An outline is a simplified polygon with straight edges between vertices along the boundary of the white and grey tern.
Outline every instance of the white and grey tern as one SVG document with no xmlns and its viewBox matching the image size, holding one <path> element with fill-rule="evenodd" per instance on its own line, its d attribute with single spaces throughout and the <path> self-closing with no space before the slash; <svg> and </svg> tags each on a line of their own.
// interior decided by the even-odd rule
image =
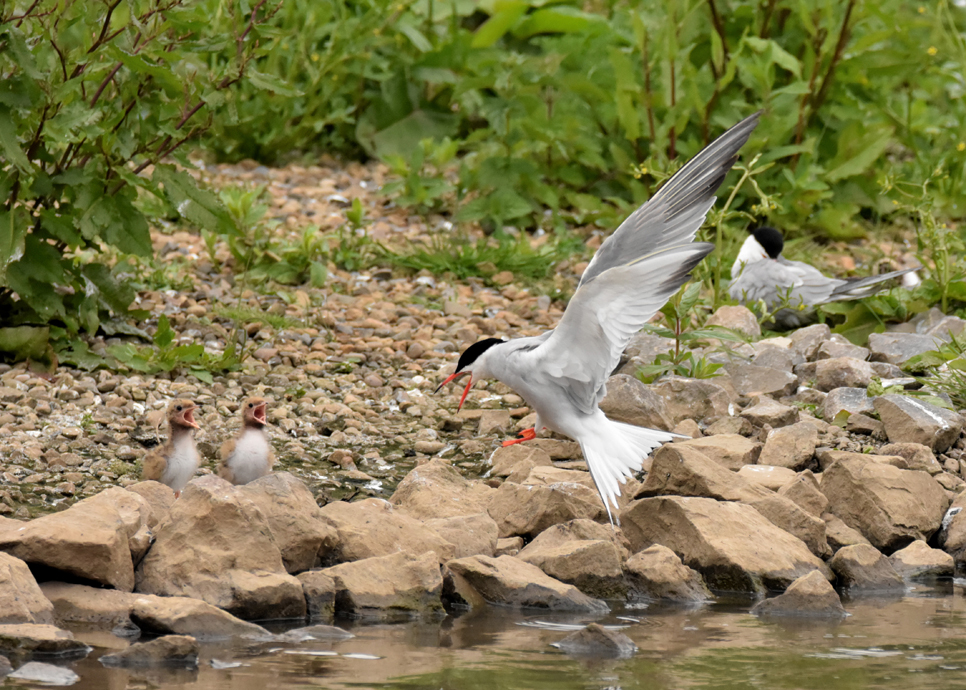
<svg viewBox="0 0 966 690">
<path fill-rule="evenodd" d="M 475 381 L 492 378 L 501 381 L 522 396 L 536 414 L 535 424 L 510 443 L 531 440 L 544 427 L 577 440 L 611 522 L 623 482 L 641 468 L 642 461 L 654 448 L 676 437 L 673 433 L 621 423 L 608 419 L 598 407 L 606 392 L 606 382 L 631 338 L 690 277 L 690 272 L 713 248 L 712 244 L 693 241 L 716 199 L 715 194 L 737 159 L 737 155 L 758 123 L 759 112 L 736 124 L 692 158 L 603 243 L 583 273 L 577 289 L 557 327 L 539 336 L 503 340 L 491 338 L 474 343 L 461 354 L 455 372 L 444 380 L 436 390 L 464 376 L 469 377 L 459 404 L 460 408 Z"/>
</svg>

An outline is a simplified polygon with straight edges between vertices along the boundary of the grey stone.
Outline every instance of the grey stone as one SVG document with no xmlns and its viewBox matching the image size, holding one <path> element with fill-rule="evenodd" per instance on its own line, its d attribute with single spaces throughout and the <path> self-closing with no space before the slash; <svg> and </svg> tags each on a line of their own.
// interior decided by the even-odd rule
<svg viewBox="0 0 966 690">
<path fill-rule="evenodd" d="M 33 661 L 25 664 L 6 677 L 13 679 L 42 684 L 46 686 L 68 686 L 72 685 L 80 680 L 80 676 L 70 669 L 47 663 Z"/>
<path fill-rule="evenodd" d="M 761 334 L 761 328 L 753 312 L 743 306 L 722 306 L 708 318 L 706 325 L 718 326 L 732 329 L 753 338 L 759 338 Z"/>
<path fill-rule="evenodd" d="M 637 358 L 641 365 L 653 363 L 658 354 L 665 354 L 674 350 L 676 342 L 671 338 L 666 338 L 641 331 L 633 336 L 624 350 L 624 356 L 628 358 Z"/>
<path fill-rule="evenodd" d="M 819 439 L 817 427 L 807 422 L 799 422 L 794 424 L 772 430 L 768 433 L 764 446 L 758 459 L 758 464 L 785 467 L 795 470 L 803 469 L 812 458 Z"/>
<path fill-rule="evenodd" d="M 146 642 L 138 642 L 120 651 L 107 655 L 101 656 L 99 660 L 103 665 L 111 667 L 141 668 L 156 666 L 179 666 L 191 668 L 196 668 L 198 664 L 199 645 L 196 639 L 190 636 L 182 635 L 168 635 Z"/>
<path fill-rule="evenodd" d="M 748 437 L 754 433 L 754 428 L 752 424 L 748 419 L 738 416 L 721 416 L 706 427 L 705 432 L 705 436 L 724 435 L 733 434 Z"/>
<path fill-rule="evenodd" d="M 749 364 L 740 364 L 728 368 L 736 392 L 740 395 L 750 396 L 755 395 L 770 395 L 779 396 L 788 395 L 794 392 L 798 384 L 798 377 L 788 371 L 780 369 Z"/>
<path fill-rule="evenodd" d="M 781 404 L 767 397 L 762 397 L 752 406 L 742 411 L 739 415 L 749 420 L 755 427 L 761 427 L 767 424 L 774 428 L 786 426 L 799 421 L 800 414 L 797 408 Z"/>
<path fill-rule="evenodd" d="M 839 580 L 839 585 L 849 590 L 882 591 L 905 589 L 903 581 L 890 562 L 877 549 L 869 545 L 860 544 L 844 547 L 838 550 L 829 563 Z"/>
<path fill-rule="evenodd" d="M 708 380 L 691 379 L 673 376 L 665 378 L 650 387 L 664 399 L 667 406 L 667 412 L 672 424 L 676 424 L 684 419 L 692 419 L 701 422 L 729 414 L 733 399 L 726 389 Z"/>
<path fill-rule="evenodd" d="M 937 348 L 941 341 L 934 336 L 909 333 L 874 333 L 869 336 L 869 345 L 871 360 L 900 365 L 912 357 Z"/>
<path fill-rule="evenodd" d="M 963 419 L 956 413 L 907 396 L 889 394 L 876 397 L 873 402 L 875 408 L 884 424 L 889 440 L 894 443 L 919 443 L 928 447 L 937 452 L 944 452 L 958 439 L 963 427 Z"/>
<path fill-rule="evenodd" d="M 872 399 L 868 397 L 866 388 L 854 387 L 838 387 L 829 391 L 824 403 L 823 418 L 828 422 L 832 422 L 841 410 L 845 410 L 851 414 L 870 412 L 874 411 Z"/>
<path fill-rule="evenodd" d="M 872 418 L 860 413 L 850 415 L 846 424 L 846 430 L 851 433 L 855 434 L 868 435 L 881 439 L 885 439 L 886 435 L 884 425 L 878 420 Z"/>
<path fill-rule="evenodd" d="M 815 359 L 818 350 L 822 343 L 831 337 L 831 331 L 827 324 L 815 324 L 810 326 L 796 330 L 789 336 L 792 342 L 792 347 L 804 356 L 804 358 L 809 361 Z"/>
<path fill-rule="evenodd" d="M 855 345 L 840 336 L 836 334 L 830 339 L 821 344 L 816 354 L 816 358 L 820 360 L 842 357 L 848 357 L 861 360 L 865 360 L 869 358 L 870 351 L 866 348 Z"/>
<path fill-rule="evenodd" d="M 794 616 L 840 618 L 845 616 L 846 612 L 837 593 L 825 577 L 816 570 L 797 579 L 779 596 L 762 600 L 751 609 L 751 613 L 763 617 Z"/>
<path fill-rule="evenodd" d="M 874 374 L 872 367 L 868 362 L 850 357 L 839 357 L 830 359 L 818 360 L 816 368 L 816 386 L 819 390 L 828 391 L 842 387 L 850 387 L 855 388 L 868 387 Z"/>
<path fill-rule="evenodd" d="M 599 404 L 600 408 L 610 419 L 638 426 L 669 431 L 673 426 L 667 414 L 667 404 L 663 398 L 637 379 L 627 375 L 619 374 L 608 379 L 606 386 L 606 394 Z"/>
<path fill-rule="evenodd" d="M 791 373 L 795 365 L 804 361 L 800 353 L 789 348 L 785 348 L 774 346 L 761 348 L 754 357 L 752 362 L 755 366 L 762 367 L 768 367 L 785 371 Z"/>
<path fill-rule="evenodd" d="M 933 336 L 948 342 L 950 335 L 960 335 L 966 327 L 966 320 L 956 316 L 945 316 L 926 331 L 927 335 Z"/>
<path fill-rule="evenodd" d="M 591 623 L 584 628 L 569 635 L 559 642 L 551 644 L 567 654 L 581 656 L 628 658 L 637 651 L 637 647 L 629 637 L 617 630 L 607 629 L 596 623 Z"/>
</svg>

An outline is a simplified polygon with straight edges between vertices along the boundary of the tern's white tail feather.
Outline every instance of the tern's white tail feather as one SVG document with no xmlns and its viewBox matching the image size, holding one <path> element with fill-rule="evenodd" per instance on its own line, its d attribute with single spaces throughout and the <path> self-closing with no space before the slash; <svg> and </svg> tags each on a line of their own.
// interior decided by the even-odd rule
<svg viewBox="0 0 966 690">
<path fill-rule="evenodd" d="M 677 434 L 612 421 L 601 414 L 592 426 L 585 427 L 585 433 L 578 439 L 585 459 L 612 524 L 615 522 L 610 508 L 618 509 L 617 498 L 621 493 L 621 485 L 641 468 L 643 460 L 655 448 L 679 436 Z"/>
</svg>

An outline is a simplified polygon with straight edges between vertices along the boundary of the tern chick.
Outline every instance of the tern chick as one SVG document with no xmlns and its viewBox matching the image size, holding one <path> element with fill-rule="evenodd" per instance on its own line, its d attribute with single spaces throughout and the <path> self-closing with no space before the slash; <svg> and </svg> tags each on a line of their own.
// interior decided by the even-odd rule
<svg viewBox="0 0 966 690">
<path fill-rule="evenodd" d="M 246 484 L 270 472 L 274 461 L 273 452 L 264 429 L 267 422 L 266 413 L 267 401 L 259 397 L 251 397 L 244 402 L 242 409 L 242 427 L 236 438 L 225 442 L 220 449 L 221 461 L 217 471 L 219 476 L 235 485 Z"/>
<path fill-rule="evenodd" d="M 153 450 L 146 455 L 142 464 L 142 480 L 151 480 L 158 481 L 172 488 L 177 497 L 199 467 L 200 459 L 193 436 L 193 431 L 199 427 L 193 415 L 198 406 L 190 400 L 178 399 L 171 402 L 167 409 L 167 419 L 169 427 L 169 438 L 162 448 Z"/>
</svg>

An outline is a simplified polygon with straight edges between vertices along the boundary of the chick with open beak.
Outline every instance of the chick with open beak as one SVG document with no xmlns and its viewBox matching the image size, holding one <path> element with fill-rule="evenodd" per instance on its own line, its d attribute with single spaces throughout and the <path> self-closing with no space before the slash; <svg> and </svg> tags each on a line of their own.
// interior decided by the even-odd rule
<svg viewBox="0 0 966 690">
<path fill-rule="evenodd" d="M 267 423 L 266 409 L 268 401 L 260 397 L 250 397 L 242 404 L 242 427 L 235 438 L 224 443 L 219 450 L 221 460 L 217 471 L 219 476 L 235 485 L 246 484 L 269 473 L 274 463 L 274 455 L 265 430 Z"/>
<path fill-rule="evenodd" d="M 196 472 L 200 463 L 200 459 L 193 436 L 193 430 L 200 428 L 194 417 L 194 413 L 198 406 L 192 400 L 178 399 L 170 402 L 166 413 L 169 429 L 169 438 L 161 448 L 153 450 L 145 456 L 142 466 L 142 480 L 152 480 L 161 482 L 172 488 L 177 496 Z"/>
</svg>

